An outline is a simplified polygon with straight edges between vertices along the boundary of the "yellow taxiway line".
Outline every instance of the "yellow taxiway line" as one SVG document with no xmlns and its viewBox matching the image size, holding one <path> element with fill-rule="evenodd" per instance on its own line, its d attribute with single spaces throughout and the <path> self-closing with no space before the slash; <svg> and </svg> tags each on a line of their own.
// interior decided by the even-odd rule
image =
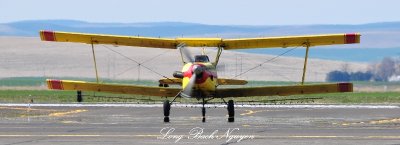
<svg viewBox="0 0 400 145">
<path fill-rule="evenodd" d="M 77 110 L 70 111 L 64 112 L 59 112 L 51 113 L 47 116 L 54 117 L 61 117 L 67 115 L 79 113 L 89 111 L 84 109 L 79 109 Z"/>
<path fill-rule="evenodd" d="M 246 110 L 245 109 L 246 113 L 242 113 L 240 114 L 241 116 L 250 115 L 260 112 L 263 112 L 265 110 L 252 111 L 254 110 Z"/>
<path fill-rule="evenodd" d="M 4 109 L 15 110 L 23 110 L 26 111 L 24 110 L 37 111 L 58 111 L 54 109 L 39 109 L 24 107 L 0 107 L 0 109 Z"/>
</svg>

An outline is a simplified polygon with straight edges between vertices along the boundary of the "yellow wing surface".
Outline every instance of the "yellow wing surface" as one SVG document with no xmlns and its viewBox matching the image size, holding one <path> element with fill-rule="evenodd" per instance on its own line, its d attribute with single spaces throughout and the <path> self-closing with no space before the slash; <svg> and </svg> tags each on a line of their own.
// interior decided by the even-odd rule
<svg viewBox="0 0 400 145">
<path fill-rule="evenodd" d="M 178 38 L 174 39 L 168 38 L 143 37 L 111 35 L 65 32 L 49 31 L 40 31 L 40 36 L 43 41 L 72 42 L 92 44 L 105 44 L 157 48 L 176 49 L 176 46 L 183 43 L 190 47 L 222 47 L 227 50 L 232 49 L 263 48 L 291 47 L 304 46 L 313 46 L 326 45 L 345 44 L 360 43 L 360 34 L 356 33 L 346 34 L 307 35 L 301 36 L 270 37 L 256 38 L 231 39 L 213 38 Z M 236 97 L 259 96 L 271 96 L 278 95 L 283 96 L 287 95 L 304 94 L 332 93 L 337 92 L 352 92 L 353 86 L 351 83 L 340 83 L 338 84 L 324 84 L 306 85 L 284 86 L 274 86 L 247 88 L 220 88 L 214 93 L 216 97 Z M 179 93 L 182 89 L 174 88 L 154 87 L 130 85 L 109 84 L 64 80 L 47 80 L 49 89 L 66 90 L 74 90 L 91 91 L 115 93 L 143 95 L 156 96 L 163 96 L 167 97 L 174 96 Z M 224 85 L 240 85 L 248 83 L 243 80 L 238 80 L 220 79 L 219 84 Z M 165 84 L 176 84 L 182 81 L 178 79 L 170 80 L 159 80 Z"/>
<path fill-rule="evenodd" d="M 176 46 L 181 43 L 185 43 L 189 47 L 222 47 L 227 50 L 232 49 L 262 48 L 292 47 L 303 46 L 313 46 L 326 45 L 345 44 L 360 43 L 360 34 L 356 33 L 346 34 L 337 34 L 315 35 L 292 36 L 278 37 L 247 38 L 239 39 L 206 38 L 177 38 L 173 39 L 169 38 L 144 37 L 134 36 L 106 35 L 100 34 L 78 33 L 67 32 L 51 31 L 40 31 L 41 40 L 46 41 L 68 42 L 72 42 L 92 44 L 101 44 L 122 45 L 127 46 L 148 47 L 159 48 L 176 49 Z"/>
<path fill-rule="evenodd" d="M 353 87 L 352 83 L 338 83 L 336 84 L 324 84 L 304 85 L 282 86 L 252 87 L 254 88 L 221 88 L 217 89 L 215 93 L 215 97 L 219 98 L 232 97 L 238 97 L 261 96 L 283 96 L 301 94 L 314 94 L 325 93 L 348 92 L 353 92 Z M 76 90 L 87 91 L 104 92 L 122 94 L 129 94 L 151 96 L 172 97 L 178 94 L 182 90 L 178 88 L 152 87 L 131 85 L 109 84 L 97 83 L 80 81 L 64 80 L 53 80 L 49 79 L 47 82 L 49 89 L 58 90 Z"/>
<path fill-rule="evenodd" d="M 265 87 L 243 88 L 223 88 L 217 89 L 216 93 L 216 97 L 222 97 L 220 98 L 229 97 L 237 97 L 260 96 L 286 96 L 290 95 L 309 94 L 333 93 L 342 92 L 352 92 L 353 90 L 353 84 L 351 83 L 336 83 L 334 84 L 324 84 L 304 85 L 282 86 L 269 86 Z"/>
<path fill-rule="evenodd" d="M 171 97 L 176 96 L 181 90 L 182 89 L 176 88 L 152 87 L 144 86 L 131 85 L 111 84 L 96 83 L 80 81 L 64 80 L 54 80 L 48 79 L 47 81 L 48 87 L 49 89 L 58 90 L 76 90 L 87 91 L 104 92 L 122 94 L 130 94 L 141 95 L 150 96 Z"/>
</svg>

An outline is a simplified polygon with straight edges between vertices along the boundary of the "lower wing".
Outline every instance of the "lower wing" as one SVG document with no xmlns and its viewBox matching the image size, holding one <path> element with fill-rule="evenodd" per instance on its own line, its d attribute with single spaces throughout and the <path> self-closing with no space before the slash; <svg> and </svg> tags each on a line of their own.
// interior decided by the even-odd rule
<svg viewBox="0 0 400 145">
<path fill-rule="evenodd" d="M 151 87 L 147 86 L 129 85 L 114 84 L 98 83 L 80 81 L 64 80 L 53 80 L 49 79 L 45 81 L 47 81 L 48 87 L 49 89 L 58 90 L 74 90 L 87 91 L 106 92 L 110 93 L 127 94 L 144 95 L 149 96 L 172 97 L 175 96 L 182 90 L 178 88 Z"/>
<path fill-rule="evenodd" d="M 334 84 L 322 84 L 304 85 L 282 86 L 271 86 L 263 87 L 241 88 L 223 88 L 217 89 L 216 94 L 217 95 L 214 96 L 222 98 L 227 97 L 240 97 L 263 96 L 285 96 L 289 95 L 310 94 L 335 93 L 340 92 L 352 92 L 353 90 L 353 84 L 351 83 L 336 83 Z"/>
<path fill-rule="evenodd" d="M 319 94 L 326 93 L 349 92 L 353 91 L 353 83 L 338 83 L 336 84 L 321 84 L 305 85 L 283 86 L 251 87 L 253 88 L 221 88 L 217 89 L 215 93 L 215 97 L 221 98 L 228 97 L 240 97 L 263 96 L 282 96 L 304 94 Z M 151 87 L 147 86 L 129 85 L 113 84 L 97 83 L 80 81 L 64 80 L 55 80 L 47 79 L 48 89 L 59 90 L 72 90 L 91 91 L 124 94 L 144 95 L 149 96 L 172 97 L 177 95 L 181 90 L 180 88 Z"/>
</svg>

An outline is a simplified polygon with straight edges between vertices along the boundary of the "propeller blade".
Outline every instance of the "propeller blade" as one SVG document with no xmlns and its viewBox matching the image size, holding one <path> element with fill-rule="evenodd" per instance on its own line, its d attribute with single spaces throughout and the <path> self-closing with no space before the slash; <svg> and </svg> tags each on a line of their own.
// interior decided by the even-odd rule
<svg viewBox="0 0 400 145">
<path fill-rule="evenodd" d="M 185 59 L 191 62 L 194 62 L 194 59 L 192 55 L 189 50 L 188 50 L 183 46 L 178 48 L 180 49 L 178 50 L 180 50 L 182 54 Z"/>
<path fill-rule="evenodd" d="M 188 83 L 181 93 L 181 96 L 188 98 L 192 97 L 190 96 L 192 92 L 192 89 L 195 84 L 196 79 L 196 75 L 194 74 L 193 74 Z"/>
</svg>

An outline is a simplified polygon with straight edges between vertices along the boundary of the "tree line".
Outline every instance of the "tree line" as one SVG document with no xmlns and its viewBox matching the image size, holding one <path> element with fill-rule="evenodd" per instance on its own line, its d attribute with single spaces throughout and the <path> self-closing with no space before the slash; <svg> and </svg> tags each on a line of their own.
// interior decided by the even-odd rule
<svg viewBox="0 0 400 145">
<path fill-rule="evenodd" d="M 343 70 L 338 70 L 332 71 L 327 74 L 326 80 L 330 82 L 351 81 L 399 81 L 400 77 L 399 78 L 396 76 L 400 76 L 400 60 L 399 58 L 386 57 L 377 63 L 370 64 L 367 71 L 365 72 L 358 71 L 356 72 L 351 72 L 348 70 L 348 66 L 345 65 L 342 69 Z"/>
</svg>

